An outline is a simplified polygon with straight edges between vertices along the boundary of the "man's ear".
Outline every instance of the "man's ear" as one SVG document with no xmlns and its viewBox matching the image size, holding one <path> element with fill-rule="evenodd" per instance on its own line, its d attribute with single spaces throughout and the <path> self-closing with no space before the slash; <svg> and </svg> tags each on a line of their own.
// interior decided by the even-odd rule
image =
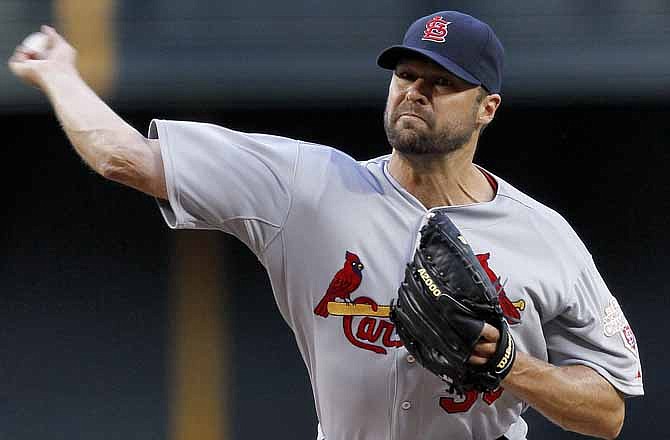
<svg viewBox="0 0 670 440">
<path fill-rule="evenodd" d="M 490 123 L 494 118 L 497 110 L 501 104 L 502 99 L 500 95 L 496 93 L 487 95 L 483 99 L 480 108 L 478 122 L 486 125 Z"/>
</svg>

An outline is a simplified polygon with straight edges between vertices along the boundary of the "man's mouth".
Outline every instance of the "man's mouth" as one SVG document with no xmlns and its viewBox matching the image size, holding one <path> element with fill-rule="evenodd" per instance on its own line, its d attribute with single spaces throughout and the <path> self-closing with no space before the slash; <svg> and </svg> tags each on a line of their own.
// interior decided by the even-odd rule
<svg viewBox="0 0 670 440">
<path fill-rule="evenodd" d="M 397 120 L 399 121 L 403 117 L 411 119 L 417 119 L 423 122 L 427 125 L 428 125 L 427 121 L 422 117 L 419 115 L 415 113 L 409 112 L 403 112 L 398 116 Z"/>
</svg>

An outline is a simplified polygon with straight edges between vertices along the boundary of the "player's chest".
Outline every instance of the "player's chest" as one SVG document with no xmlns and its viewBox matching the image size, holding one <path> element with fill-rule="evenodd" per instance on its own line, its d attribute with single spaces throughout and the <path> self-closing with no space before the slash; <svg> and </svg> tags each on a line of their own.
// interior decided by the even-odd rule
<svg viewBox="0 0 670 440">
<path fill-rule="evenodd" d="M 335 232 L 314 252 L 323 256 L 309 260 L 313 276 L 307 296 L 309 302 L 305 311 L 314 317 L 317 331 L 335 332 L 340 340 L 359 349 L 381 354 L 402 345 L 395 334 L 393 323 L 389 319 L 390 305 L 405 274 L 405 268 L 412 255 L 417 231 L 421 221 L 420 217 L 385 228 L 377 226 L 369 227 L 359 224 L 359 229 Z M 479 233 L 475 231 L 466 231 L 474 252 L 489 278 L 498 288 L 500 304 L 509 323 L 514 327 L 520 327 L 526 317 L 533 309 L 525 288 L 532 276 L 527 276 L 532 263 L 508 246 L 495 234 Z"/>
</svg>

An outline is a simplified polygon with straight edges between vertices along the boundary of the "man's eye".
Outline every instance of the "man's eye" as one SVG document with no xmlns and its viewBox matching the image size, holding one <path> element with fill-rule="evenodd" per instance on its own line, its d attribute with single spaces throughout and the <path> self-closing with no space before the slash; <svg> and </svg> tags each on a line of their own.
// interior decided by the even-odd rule
<svg viewBox="0 0 670 440">
<path fill-rule="evenodd" d="M 407 72 L 403 71 L 397 71 L 395 75 L 401 79 L 409 80 L 411 79 L 411 75 Z"/>
<path fill-rule="evenodd" d="M 451 80 L 447 78 L 438 78 L 435 82 L 436 85 L 446 87 L 452 86 L 453 84 Z"/>
</svg>

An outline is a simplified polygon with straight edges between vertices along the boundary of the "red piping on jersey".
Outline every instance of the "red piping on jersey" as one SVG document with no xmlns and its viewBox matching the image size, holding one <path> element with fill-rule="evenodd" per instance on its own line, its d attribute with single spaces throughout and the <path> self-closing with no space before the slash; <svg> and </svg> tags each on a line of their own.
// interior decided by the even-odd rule
<svg viewBox="0 0 670 440">
<path fill-rule="evenodd" d="M 498 188 L 498 184 L 494 177 L 492 176 L 486 171 L 481 168 L 478 168 L 480 171 L 484 176 L 485 177 L 492 188 L 495 194 L 497 194 Z"/>
</svg>

